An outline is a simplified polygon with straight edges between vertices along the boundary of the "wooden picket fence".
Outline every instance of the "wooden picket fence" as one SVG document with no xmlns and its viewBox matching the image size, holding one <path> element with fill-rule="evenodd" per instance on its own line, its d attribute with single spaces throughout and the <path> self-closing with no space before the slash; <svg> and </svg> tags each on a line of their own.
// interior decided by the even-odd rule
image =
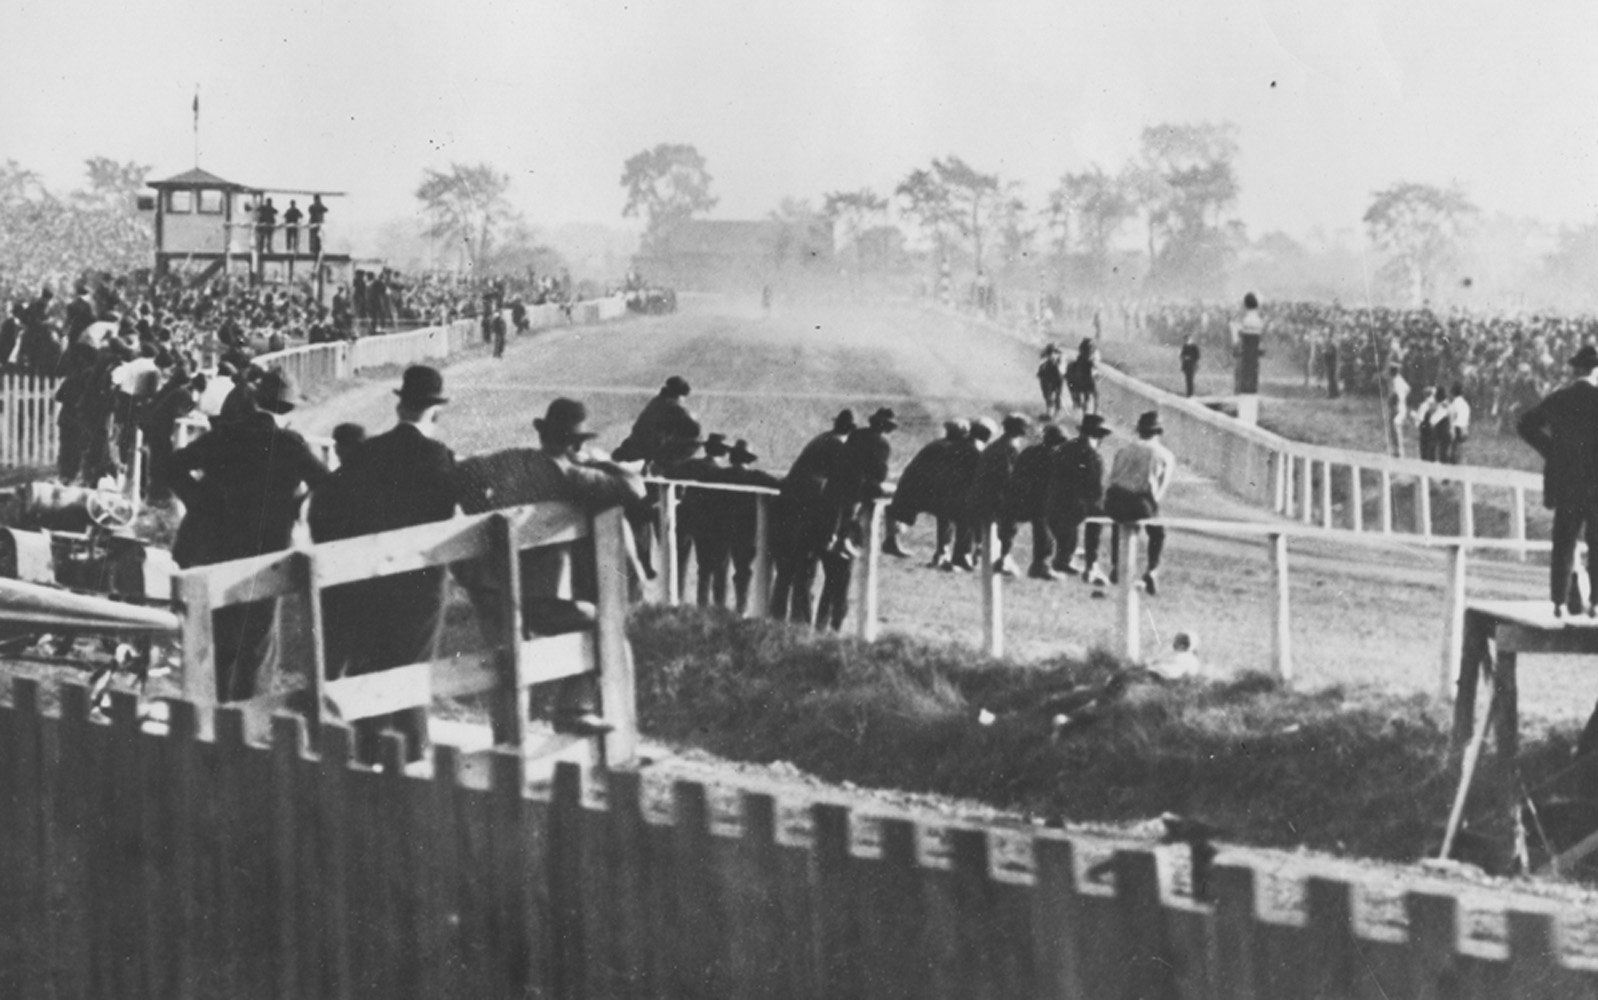
<svg viewBox="0 0 1598 1000">
<path fill-rule="evenodd" d="M 8 373 L 0 377 L 0 467 L 15 468 L 53 466 L 57 460 L 59 437 L 55 414 L 54 395 L 60 383 L 59 379 L 35 375 Z"/>
<path fill-rule="evenodd" d="M 1174 889 L 1169 855 L 1127 846 L 1111 855 L 1105 882 L 1089 877 L 1089 860 L 1107 846 L 1052 830 L 1012 831 L 1004 852 L 998 832 L 897 817 L 871 821 L 838 804 L 811 804 L 797 818 L 768 794 L 746 793 L 729 810 L 702 783 L 675 782 L 664 821 L 637 772 L 598 772 L 600 796 L 584 794 L 578 767 L 561 764 L 550 791 L 531 789 L 519 754 L 495 750 L 485 772 L 467 772 L 457 749 L 437 746 L 429 775 L 406 774 L 395 738 L 381 772 L 352 763 L 349 730 L 324 724 L 309 754 L 303 720 L 278 716 L 269 747 L 248 741 L 238 709 L 217 711 L 214 740 L 202 737 L 198 708 L 174 700 L 166 734 L 141 728 L 132 695 L 117 695 L 109 724 L 93 720 L 84 687 L 64 685 L 51 713 L 36 682 L 19 678 L 0 714 L 0 996 L 24 998 L 332 998 L 715 997 L 1202 998 L 1590 997 L 1598 993 L 1598 969 L 1560 955 L 1554 913 L 1526 908 L 1507 913 L 1507 942 L 1462 941 L 1462 900 L 1438 891 L 1407 894 L 1398 923 L 1374 933 L 1356 927 L 1353 885 L 1311 877 L 1300 915 L 1262 911 L 1264 875 L 1221 858 L 1204 901 Z"/>
</svg>

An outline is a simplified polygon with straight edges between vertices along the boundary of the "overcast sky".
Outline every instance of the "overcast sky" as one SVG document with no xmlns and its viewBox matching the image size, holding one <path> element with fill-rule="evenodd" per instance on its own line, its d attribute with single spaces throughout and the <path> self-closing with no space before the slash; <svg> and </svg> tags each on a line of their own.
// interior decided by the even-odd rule
<svg viewBox="0 0 1598 1000">
<path fill-rule="evenodd" d="M 1241 130 L 1241 214 L 1251 233 L 1355 228 L 1373 190 L 1398 180 L 1459 184 L 1484 209 L 1560 222 L 1594 221 L 1598 208 L 1598 2 L 1516 3 L 1463 0 L 1123 0 L 1011 2 L 681 0 L 617 3 L 606 0 L 260 0 L 252 3 L 176 0 L 116 5 L 97 0 L 7 0 L 0 60 L 0 156 L 40 171 L 58 189 L 77 185 L 83 158 L 97 154 L 149 163 L 158 178 L 193 166 L 190 102 L 200 86 L 202 167 L 245 184 L 349 190 L 334 217 L 368 223 L 411 212 L 423 168 L 484 160 L 513 175 L 513 200 L 538 224 L 584 221 L 621 225 L 621 162 L 660 141 L 694 143 L 708 159 L 721 218 L 763 217 L 782 198 L 870 186 L 885 194 L 910 169 L 952 152 L 980 169 L 1024 182 L 1029 203 L 1037 206 L 1061 174 L 1097 162 L 1112 170 L 1134 151 L 1141 127 L 1162 122 L 1233 121 Z"/>
</svg>

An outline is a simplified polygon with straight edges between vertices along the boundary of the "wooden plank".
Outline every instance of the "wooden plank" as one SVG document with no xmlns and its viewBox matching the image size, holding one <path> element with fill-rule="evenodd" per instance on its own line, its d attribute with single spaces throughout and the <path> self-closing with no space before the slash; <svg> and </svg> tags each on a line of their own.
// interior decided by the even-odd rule
<svg viewBox="0 0 1598 1000">
<path fill-rule="evenodd" d="M 53 866 L 49 881 L 56 894 L 51 907 L 52 960 L 60 964 L 55 989 L 69 997 L 104 995 L 103 957 L 109 949 L 101 947 L 103 908 L 95 895 L 98 855 L 95 833 L 103 812 L 99 769 L 104 760 L 98 754 L 87 689 L 79 683 L 66 683 L 57 688 L 60 703 L 58 776 L 53 789 L 55 807 L 48 839 Z"/>
<path fill-rule="evenodd" d="M 1465 618 L 1467 603 L 1467 554 L 1464 544 L 1456 544 L 1448 548 L 1447 575 L 1445 585 L 1446 602 L 1444 640 L 1440 658 L 1437 690 L 1439 699 L 1446 702 L 1452 693 L 1465 642 Z"/>
<path fill-rule="evenodd" d="M 479 558 L 487 552 L 486 514 L 475 518 L 441 521 L 319 544 L 316 548 L 321 586 L 327 587 Z"/>
<path fill-rule="evenodd" d="M 999 955 L 1004 946 L 997 922 L 997 895 L 989 863 L 988 838 L 985 830 L 953 827 L 946 833 L 950 846 L 952 866 L 952 884 L 957 913 L 959 952 L 957 966 L 961 975 L 956 984 L 962 995 L 978 1000 L 1000 1000 L 1012 995 L 1012 984 L 1001 978 Z"/>
<path fill-rule="evenodd" d="M 982 533 L 978 580 L 981 591 L 984 645 L 986 655 L 996 658 L 1004 656 L 1003 613 L 1003 579 L 1001 574 L 995 572 L 998 543 L 995 525 L 990 522 L 981 527 Z"/>
<path fill-rule="evenodd" d="M 507 996 L 538 995 L 559 981 L 562 957 L 572 960 L 565 970 L 574 989 L 566 991 L 555 989 L 555 996 L 584 997 L 580 901 L 568 899 L 562 904 L 552 885 L 546 901 L 538 886 L 558 868 L 554 810 L 526 800 L 527 767 L 519 749 L 496 749 L 489 754 L 491 782 L 489 797 L 494 908 L 491 919 L 503 932 L 497 942 L 491 941 L 491 955 L 501 966 L 497 981 L 504 983 Z M 574 791 L 580 807 L 580 773 L 569 767 L 556 769 L 556 795 L 571 797 Z M 578 936 L 576 950 L 564 956 L 551 938 L 551 933 Z M 580 850 L 581 826 L 574 823 L 563 849 L 569 852 Z M 574 876 L 580 867 L 573 863 L 569 869 Z M 574 877 L 571 887 L 581 889 Z"/>
<path fill-rule="evenodd" d="M 1314 515 L 1315 495 L 1313 489 L 1313 459 L 1304 456 L 1301 460 L 1300 497 L 1301 508 L 1300 512 L 1302 523 L 1307 525 L 1313 523 Z"/>
<path fill-rule="evenodd" d="M 1431 495 L 1431 478 L 1425 475 L 1421 475 L 1416 478 L 1415 490 L 1418 525 L 1418 531 L 1422 536 L 1429 537 L 1433 534 L 1433 525 Z"/>
<path fill-rule="evenodd" d="M 316 552 L 294 552 L 293 569 L 297 577 L 296 593 L 287 601 L 299 604 L 300 621 L 305 627 L 295 635 L 281 636 L 291 665 L 299 668 L 306 676 L 306 697 L 308 704 L 303 711 L 310 732 L 317 732 L 323 721 L 323 697 L 327 676 L 325 629 L 321 596 L 320 559 Z"/>
<path fill-rule="evenodd" d="M 465 793 L 461 786 L 462 768 L 461 754 L 454 746 L 435 744 L 433 751 L 433 775 L 426 804 L 432 818 L 430 825 L 438 834 L 430 854 L 431 889 L 437 918 L 423 939 L 437 948 L 436 958 L 423 964 L 424 982 L 431 995 L 446 1000 L 465 1000 L 486 995 L 486 983 L 478 956 L 487 945 L 481 932 L 482 908 L 467 891 L 472 876 L 467 867 L 475 860 L 469 853 L 469 828 L 458 806 Z"/>
<path fill-rule="evenodd" d="M 326 682 L 324 696 L 338 708 L 339 717 L 347 723 L 406 709 L 431 705 L 433 698 L 432 677 L 437 667 L 429 662 L 353 676 Z"/>
<path fill-rule="evenodd" d="M 1040 834 L 1033 838 L 1034 865 L 1032 943 L 1035 966 L 1033 997 L 1038 1000 L 1085 996 L 1076 929 L 1082 925 L 1078 905 L 1073 842 L 1063 836 Z"/>
<path fill-rule="evenodd" d="M 293 592 L 298 583 L 292 565 L 293 551 L 283 551 L 214 564 L 182 571 L 177 576 L 180 588 L 184 579 L 192 575 L 202 580 L 212 609 L 285 595 Z"/>
<path fill-rule="evenodd" d="M 379 800 L 377 816 L 380 824 L 379 859 L 387 880 L 383 897 L 387 911 L 383 936 L 388 948 L 387 966 L 392 970 L 394 985 L 387 995 L 398 1000 L 433 1000 L 421 987 L 422 971 L 418 943 L 422 935 L 420 921 L 425 892 L 421 874 L 428 862 L 427 845 L 421 840 L 418 822 L 424 812 L 412 802 L 426 794 L 418 779 L 408 776 L 406 769 L 409 752 L 403 734 L 389 730 L 381 738 L 382 773 L 376 783 Z M 514 880 L 515 870 L 506 873 Z"/>
<path fill-rule="evenodd" d="M 1512 908 L 1507 915 L 1509 950 L 1507 994 L 1519 1000 L 1551 1000 L 1573 996 L 1578 978 L 1562 963 L 1556 937 L 1553 917 L 1550 913 L 1526 911 Z"/>
<path fill-rule="evenodd" d="M 881 827 L 882 856 L 878 862 L 865 862 L 865 892 L 861 918 L 861 937 L 864 954 L 864 988 L 866 996 L 888 1000 L 911 1000 L 927 995 L 929 967 L 922 951 L 926 920 L 916 848 L 917 829 L 911 821 L 905 819 L 883 819 Z"/>
<path fill-rule="evenodd" d="M 746 613 L 748 617 L 764 619 L 767 615 L 770 604 L 772 564 L 770 543 L 773 497 L 762 494 L 756 497 L 755 554 L 751 569 L 751 578 L 748 607 Z"/>
<path fill-rule="evenodd" d="M 1380 472 L 1380 489 L 1378 506 L 1380 529 L 1383 534 L 1393 534 L 1393 527 L 1392 476 L 1390 471 L 1383 468 Z"/>
<path fill-rule="evenodd" d="M 622 510 L 616 509 L 596 516 L 593 529 L 593 543 L 596 551 L 597 585 L 596 601 L 597 627 L 592 639 L 594 646 L 585 657 L 588 663 L 597 665 L 602 713 L 615 728 L 604 740 L 604 763 L 613 768 L 636 758 L 638 741 L 638 709 L 633 657 L 626 631 L 629 590 L 626 523 Z"/>
<path fill-rule="evenodd" d="M 1461 993 L 1457 962 L 1460 944 L 1460 910 L 1458 898 L 1450 895 L 1416 892 L 1408 892 L 1405 897 L 1405 907 L 1408 923 L 1408 946 L 1406 950 L 1409 968 L 1408 995 L 1417 1000 L 1450 1000 Z"/>
<path fill-rule="evenodd" d="M 1155 1000 L 1174 999 L 1178 996 L 1174 961 L 1176 957 L 1170 943 L 1164 916 L 1156 858 L 1151 850 L 1117 850 L 1114 857 L 1116 877 L 1116 904 L 1119 932 L 1123 940 L 1127 958 L 1126 968 L 1128 995 Z"/>
<path fill-rule="evenodd" d="M 1272 664 L 1275 674 L 1286 684 L 1291 684 L 1294 678 L 1291 643 L 1291 622 L 1290 579 L 1288 557 L 1288 540 L 1286 534 L 1273 533 L 1268 536 L 1271 550 L 1271 572 L 1275 599 L 1273 603 L 1272 626 Z"/>
<path fill-rule="evenodd" d="M 282 1000 L 292 1000 L 301 995 L 300 967 L 301 953 L 299 896 L 309 888 L 310 878 L 300 883 L 299 836 L 298 768 L 305 755 L 304 720 L 296 715 L 276 715 L 272 721 L 271 780 L 269 794 L 271 805 L 271 868 L 270 899 L 266 903 L 272 910 L 277 953 L 275 994 Z"/>
<path fill-rule="evenodd" d="M 497 584 L 495 595 L 498 605 L 492 617 L 495 634 L 486 637 L 499 650 L 500 684 L 489 698 L 489 714 L 496 744 L 520 747 L 525 744 L 528 719 L 528 700 L 520 680 L 523 660 L 520 565 L 511 535 L 511 521 L 503 512 L 490 515 L 487 522 L 487 559 L 488 571 Z"/>
<path fill-rule="evenodd" d="M 712 858 L 713 847 L 707 791 L 702 783 L 680 780 L 673 783 L 674 891 L 676 895 L 676 918 L 682 932 L 679 937 L 680 957 L 673 994 L 684 997 L 713 997 L 727 995 L 728 976 L 727 957 L 723 951 L 728 935 Z"/>
<path fill-rule="evenodd" d="M 1475 523 L 1473 485 L 1469 480 L 1463 480 L 1461 484 L 1460 515 L 1460 526 L 1459 534 L 1466 539 L 1475 537 Z"/>
<path fill-rule="evenodd" d="M 505 511 L 512 521 L 512 537 L 518 550 L 577 542 L 592 535 L 593 525 L 588 514 L 575 504 L 548 502 L 511 508 Z"/>
<path fill-rule="evenodd" d="M 681 570 L 678 564 L 677 486 L 669 481 L 659 484 L 660 554 L 658 570 L 665 578 L 665 601 L 668 606 L 676 606 L 682 601 Z"/>
<path fill-rule="evenodd" d="M 1120 638 L 1120 653 L 1130 663 L 1142 662 L 1140 604 L 1137 569 L 1139 557 L 1139 533 L 1134 525 L 1122 525 L 1117 533 L 1119 537 L 1118 618 Z"/>
<path fill-rule="evenodd" d="M 317 942 L 313 994 L 333 1000 L 346 1000 L 353 995 L 350 935 L 350 915 L 348 902 L 351 811 L 347 787 L 353 753 L 353 733 L 344 725 L 324 722 L 317 733 L 317 761 L 311 781 L 317 819 L 314 832 L 314 847 L 320 879 L 314 896 L 317 902 L 307 934 Z M 426 866 L 418 873 L 425 877 L 429 870 Z"/>
<path fill-rule="evenodd" d="M 590 996 L 611 998 L 619 994 L 618 984 L 624 980 L 616 975 L 617 933 L 619 926 L 618 903 L 615 892 L 616 882 L 606 846 L 610 828 L 605 810 L 589 807 L 580 811 L 580 835 L 585 846 L 581 856 L 580 887 L 584 949 L 584 981 Z"/>
<path fill-rule="evenodd" d="M 580 872 L 584 849 L 581 824 L 581 769 L 568 761 L 556 765 L 550 812 L 550 837 L 547 874 L 551 919 L 551 986 L 554 997 L 575 998 L 586 996 L 584 940 L 582 921 Z"/>
<path fill-rule="evenodd" d="M 1322 463 L 1320 486 L 1321 523 L 1323 527 L 1329 529 L 1333 526 L 1334 518 L 1332 490 L 1333 466 L 1330 460 Z"/>
<path fill-rule="evenodd" d="M 47 840 L 50 774 L 45 755 L 44 729 L 37 680 L 18 677 L 12 681 L 12 704 L 9 710 L 0 709 L 0 714 L 8 721 L 9 741 L 0 744 L 5 755 L 3 770 L 9 776 L 10 786 L 0 821 L 10 825 L 9 849 L 3 859 L 8 868 L 7 899 L 0 902 L 12 905 L 12 931 L 17 946 L 16 960 L 6 983 L 17 997 L 48 996 L 50 909 L 47 905 L 51 850 Z"/>
<path fill-rule="evenodd" d="M 1347 996 L 1353 989 L 1356 966 L 1352 887 L 1347 883 L 1312 875 L 1306 883 L 1306 908 L 1308 916 L 1308 939 L 1315 944 L 1308 951 L 1312 964 L 1307 981 L 1313 996 Z"/>
<path fill-rule="evenodd" d="M 182 694 L 184 699 L 198 706 L 201 711 L 201 734 L 209 736 L 212 732 L 210 707 L 217 703 L 213 614 L 208 586 L 204 577 L 198 574 L 180 573 L 174 577 L 173 590 L 176 608 L 182 618 Z"/>
<path fill-rule="evenodd" d="M 860 589 L 857 599 L 857 636 L 866 641 L 873 641 L 877 636 L 880 628 L 879 615 L 879 594 L 881 570 L 881 549 L 884 531 L 883 523 L 885 504 L 879 501 L 871 501 L 866 504 L 865 517 L 866 523 L 863 573 L 858 575 L 857 582 Z"/>
<path fill-rule="evenodd" d="M 585 631 L 524 640 L 520 644 L 520 654 L 516 677 L 520 688 L 593 672 L 597 669 L 599 642 L 595 632 Z M 620 633 L 620 638 L 625 641 L 625 622 L 618 624 L 613 621 L 610 625 L 611 631 Z"/>
<path fill-rule="evenodd" d="M 811 807 L 813 828 L 814 894 L 813 914 L 818 965 L 818 982 L 823 996 L 845 1000 L 863 997 L 859 945 L 860 936 L 855 914 L 850 845 L 850 823 L 848 807 L 822 802 Z"/>
<path fill-rule="evenodd" d="M 1360 465 L 1349 465 L 1350 493 L 1351 527 L 1353 531 L 1362 533 L 1364 529 L 1364 518 L 1363 470 Z"/>
<path fill-rule="evenodd" d="M 656 995 L 653 948 L 658 944 L 650 936 L 647 909 L 651 904 L 651 869 L 648 863 L 647 833 L 642 808 L 642 780 L 636 771 L 615 771 L 608 774 L 607 801 L 607 834 L 603 843 L 612 880 L 614 904 L 613 950 L 611 954 L 612 980 L 618 997 L 640 999 Z M 756 967 L 761 976 L 769 974 L 771 968 L 763 963 Z M 749 881 L 756 889 L 764 886 L 758 875 Z M 748 811 L 746 807 L 746 839 L 748 834 Z"/>
</svg>

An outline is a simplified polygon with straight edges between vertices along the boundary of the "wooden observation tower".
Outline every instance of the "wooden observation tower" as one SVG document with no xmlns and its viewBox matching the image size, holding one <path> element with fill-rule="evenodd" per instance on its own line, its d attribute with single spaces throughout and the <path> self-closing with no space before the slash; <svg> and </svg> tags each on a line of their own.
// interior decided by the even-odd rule
<svg viewBox="0 0 1598 1000">
<path fill-rule="evenodd" d="M 228 181 L 197 167 L 165 180 L 147 182 L 154 191 L 154 265 L 158 275 L 179 271 L 192 274 L 197 283 L 219 273 L 247 273 L 252 283 L 294 281 L 298 276 L 315 278 L 318 300 L 323 300 L 327 282 L 347 282 L 351 277 L 351 256 L 325 252 L 326 225 L 311 208 L 325 199 L 343 196 L 343 192 L 297 190 L 256 187 Z M 258 212 L 267 199 L 275 200 L 276 220 L 268 226 Z M 291 203 L 306 198 L 296 225 L 284 220 Z"/>
</svg>

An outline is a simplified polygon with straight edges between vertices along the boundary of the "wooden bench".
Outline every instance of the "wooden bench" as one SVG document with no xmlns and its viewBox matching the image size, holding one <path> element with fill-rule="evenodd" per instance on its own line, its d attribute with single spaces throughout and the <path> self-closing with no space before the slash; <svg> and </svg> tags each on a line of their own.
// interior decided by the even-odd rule
<svg viewBox="0 0 1598 1000">
<path fill-rule="evenodd" d="M 492 744 L 522 748 L 524 757 L 537 758 L 582 744 L 610 767 L 632 759 L 637 747 L 636 701 L 631 659 L 625 633 L 628 567 L 621 511 L 615 509 L 591 518 L 570 504 L 537 504 L 190 569 L 175 577 L 176 604 L 183 623 L 183 697 L 201 706 L 217 705 L 212 615 L 219 608 L 271 598 L 279 600 L 277 638 L 283 665 L 306 676 L 305 709 L 312 731 L 323 722 L 324 706 L 332 706 L 345 723 L 431 704 L 435 698 L 488 694 Z M 488 649 L 337 679 L 328 678 L 320 596 L 322 589 L 469 560 L 482 560 L 501 605 Z M 524 639 L 518 553 L 544 545 L 592 545 L 599 576 L 595 625 L 582 632 Z M 616 727 L 601 742 L 559 736 L 534 745 L 529 733 L 528 688 L 588 673 L 597 674 L 604 713 Z M 265 695 L 237 705 L 258 718 L 287 707 L 285 695 Z"/>
</svg>

